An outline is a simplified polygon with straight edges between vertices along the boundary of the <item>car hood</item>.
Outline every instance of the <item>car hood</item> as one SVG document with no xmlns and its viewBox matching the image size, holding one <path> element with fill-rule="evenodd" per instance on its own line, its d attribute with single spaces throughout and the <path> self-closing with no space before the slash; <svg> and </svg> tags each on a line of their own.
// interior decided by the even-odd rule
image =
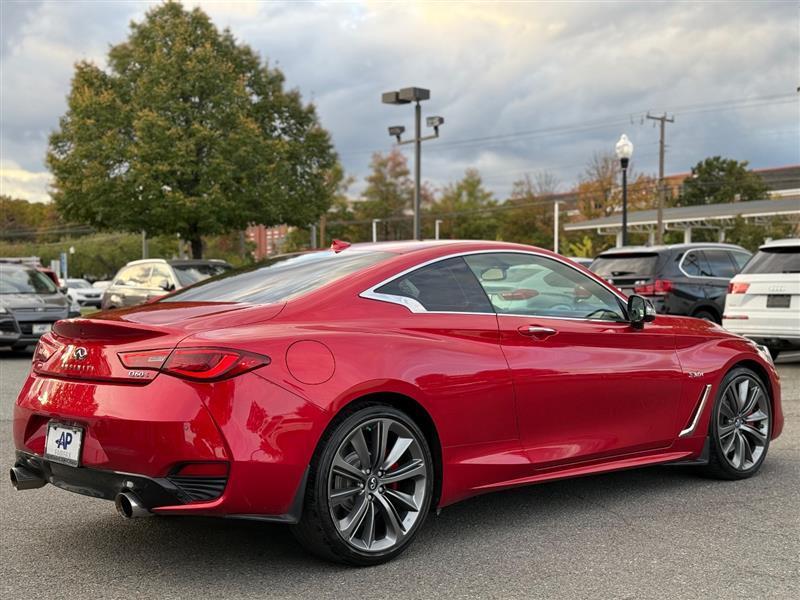
<svg viewBox="0 0 800 600">
<path fill-rule="evenodd" d="M 32 311 L 57 310 L 68 308 L 69 302 L 67 297 L 59 293 L 51 294 L 4 294 L 0 295 L 0 303 L 3 307 L 12 311 Z"/>
</svg>

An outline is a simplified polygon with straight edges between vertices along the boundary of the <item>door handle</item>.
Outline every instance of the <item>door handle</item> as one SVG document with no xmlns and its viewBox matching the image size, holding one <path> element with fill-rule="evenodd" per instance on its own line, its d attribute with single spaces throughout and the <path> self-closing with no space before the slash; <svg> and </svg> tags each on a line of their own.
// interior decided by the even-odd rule
<svg viewBox="0 0 800 600">
<path fill-rule="evenodd" d="M 518 332 L 522 335 L 528 337 L 532 337 L 538 339 L 543 339 L 558 333 L 554 328 L 531 325 L 526 325 L 518 328 Z"/>
</svg>

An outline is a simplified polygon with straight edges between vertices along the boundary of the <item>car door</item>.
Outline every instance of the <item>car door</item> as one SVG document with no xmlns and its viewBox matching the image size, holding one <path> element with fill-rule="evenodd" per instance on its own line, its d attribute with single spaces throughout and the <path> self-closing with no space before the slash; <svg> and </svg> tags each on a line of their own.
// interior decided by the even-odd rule
<svg viewBox="0 0 800 600">
<path fill-rule="evenodd" d="M 365 298 L 402 305 L 408 310 L 398 311 L 391 320 L 393 329 L 404 337 L 405 342 L 386 349 L 398 364 L 407 365 L 403 378 L 414 382 L 431 402 L 438 422 L 445 423 L 442 430 L 443 459 L 448 465 L 449 477 L 443 485 L 467 488 L 477 487 L 528 476 L 530 464 L 519 440 L 513 380 L 500 344 L 497 317 L 481 287 L 461 256 L 442 259 L 399 275 L 361 294 Z"/>
<path fill-rule="evenodd" d="M 654 322 L 641 329 L 635 329 L 627 322 L 622 300 L 610 289 L 564 262 L 537 253 L 478 253 L 464 258 L 486 291 L 498 315 L 502 349 L 510 367 L 515 388 L 521 440 L 532 463 L 542 468 L 669 446 L 676 435 L 677 404 L 680 398 L 682 376 L 670 327 Z M 528 271 L 528 276 L 520 280 L 519 271 Z"/>
</svg>

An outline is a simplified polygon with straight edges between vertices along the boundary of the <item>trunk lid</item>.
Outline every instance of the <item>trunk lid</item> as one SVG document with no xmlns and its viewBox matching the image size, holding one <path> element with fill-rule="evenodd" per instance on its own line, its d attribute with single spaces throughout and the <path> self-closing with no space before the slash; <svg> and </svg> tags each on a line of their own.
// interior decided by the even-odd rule
<svg viewBox="0 0 800 600">
<path fill-rule="evenodd" d="M 33 369 L 36 374 L 67 379 L 93 380 L 133 384 L 145 384 L 159 375 L 158 371 L 125 367 L 119 357 L 119 353 L 152 350 L 172 351 L 180 341 L 196 332 L 230 327 L 269 320 L 280 312 L 284 305 L 262 306 L 225 303 L 155 303 L 127 309 L 103 312 L 89 318 L 78 318 L 56 322 L 52 332 L 42 337 L 34 355 Z"/>
</svg>

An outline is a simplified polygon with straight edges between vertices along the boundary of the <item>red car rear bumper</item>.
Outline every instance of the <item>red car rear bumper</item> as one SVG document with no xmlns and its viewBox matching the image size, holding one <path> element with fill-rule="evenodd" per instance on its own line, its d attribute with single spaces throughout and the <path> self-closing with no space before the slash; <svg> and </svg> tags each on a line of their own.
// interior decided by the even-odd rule
<svg viewBox="0 0 800 600">
<path fill-rule="evenodd" d="M 152 512 L 233 516 L 257 516 L 289 521 L 318 437 L 327 422 L 326 413 L 297 395 L 260 377 L 257 373 L 249 373 L 231 380 L 198 384 L 161 374 L 146 385 L 114 384 L 49 378 L 31 374 L 21 391 L 14 411 L 14 437 L 19 463 L 58 486 L 73 491 L 109 499 L 124 490 L 147 496 Z M 47 427 L 51 419 L 83 428 L 83 438 L 79 468 L 43 460 Z M 202 476 L 212 464 L 213 477 Z"/>
</svg>

